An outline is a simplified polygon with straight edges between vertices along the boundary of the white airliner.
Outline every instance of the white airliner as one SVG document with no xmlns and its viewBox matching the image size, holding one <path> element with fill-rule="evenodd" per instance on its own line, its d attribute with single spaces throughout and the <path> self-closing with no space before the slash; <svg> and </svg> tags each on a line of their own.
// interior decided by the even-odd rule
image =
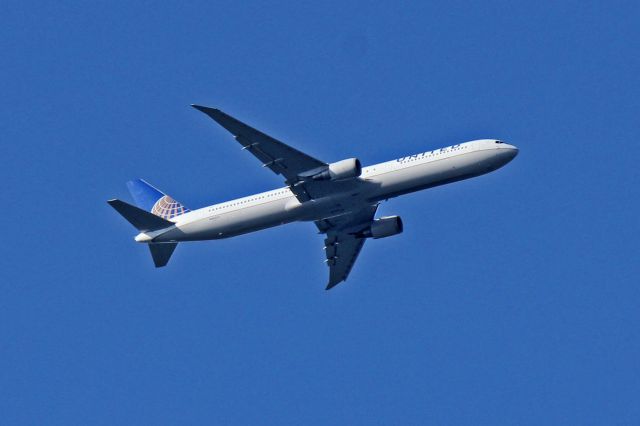
<svg viewBox="0 0 640 426">
<path fill-rule="evenodd" d="M 400 158 L 363 168 L 358 159 L 352 158 L 332 163 L 326 163 L 299 151 L 247 125 L 217 109 L 195 105 L 191 105 L 206 114 L 231 133 L 245 150 L 257 157 L 263 165 L 285 179 L 285 187 L 194 210 L 190 210 L 172 198 L 140 179 L 128 182 L 128 187 L 138 207 L 113 198 L 107 202 L 140 231 L 134 241 L 148 244 L 156 267 L 161 267 L 166 265 L 178 242 L 208 240 L 227 238 L 297 221 L 312 221 L 325 236 L 324 245 L 327 265 L 330 269 L 327 290 L 346 280 L 366 239 L 377 239 L 399 234 L 404 230 L 400 216 L 374 217 L 380 202 L 401 195 L 481 175 L 496 170 L 511 161 L 519 153 L 516 147 L 495 139 L 476 140 Z"/>
</svg>

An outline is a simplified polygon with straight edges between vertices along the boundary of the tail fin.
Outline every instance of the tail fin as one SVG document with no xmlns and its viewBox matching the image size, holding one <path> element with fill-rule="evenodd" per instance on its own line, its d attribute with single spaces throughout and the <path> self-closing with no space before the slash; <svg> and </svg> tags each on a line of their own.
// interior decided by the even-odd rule
<svg viewBox="0 0 640 426">
<path fill-rule="evenodd" d="M 183 214 L 190 211 L 189 209 L 168 195 L 165 194 L 142 179 L 136 179 L 131 181 L 127 182 L 127 186 L 136 203 L 140 208 L 152 213 L 155 215 L 168 220 L 172 218 Z"/>
<path fill-rule="evenodd" d="M 151 243 L 148 244 L 154 263 L 157 268 L 165 266 L 168 262 L 170 258 L 178 243 Z"/>
<path fill-rule="evenodd" d="M 144 232 L 156 230 L 168 227 L 174 225 L 174 223 L 134 206 L 117 199 L 114 199 L 106 201 L 128 221 L 141 232 Z"/>
<path fill-rule="evenodd" d="M 112 199 L 107 202 L 128 221 L 142 233 L 166 228 L 174 225 L 174 223 L 163 218 L 117 199 Z M 165 243 L 157 243 L 149 242 L 149 247 L 154 263 L 156 267 L 162 267 L 167 264 L 178 243 L 177 242 Z"/>
</svg>

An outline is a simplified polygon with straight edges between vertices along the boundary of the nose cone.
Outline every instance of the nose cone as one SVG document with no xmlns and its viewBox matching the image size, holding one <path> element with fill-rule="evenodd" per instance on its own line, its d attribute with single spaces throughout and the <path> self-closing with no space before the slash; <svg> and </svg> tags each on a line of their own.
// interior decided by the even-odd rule
<svg viewBox="0 0 640 426">
<path fill-rule="evenodd" d="M 509 155 L 509 161 L 516 157 L 518 155 L 519 151 L 519 150 L 516 146 L 505 144 L 504 148 L 507 152 L 508 157 Z"/>
<path fill-rule="evenodd" d="M 500 167 L 508 163 L 514 159 L 517 155 L 519 151 L 517 147 L 503 142 L 501 142 L 498 147 L 496 151 L 496 157 L 499 163 L 500 163 Z"/>
</svg>

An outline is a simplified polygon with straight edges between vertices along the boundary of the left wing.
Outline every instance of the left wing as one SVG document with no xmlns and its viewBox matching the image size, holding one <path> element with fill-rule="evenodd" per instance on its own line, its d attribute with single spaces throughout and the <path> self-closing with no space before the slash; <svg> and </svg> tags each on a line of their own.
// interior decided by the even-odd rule
<svg viewBox="0 0 640 426">
<path fill-rule="evenodd" d="M 358 235 L 369 226 L 379 205 L 375 204 L 354 212 L 339 216 L 335 218 L 321 220 L 315 222 L 320 231 L 327 234 L 325 241 L 325 246 L 326 262 L 330 269 L 329 281 L 326 289 L 329 290 L 341 282 L 346 280 L 365 242 L 365 238 Z"/>
<path fill-rule="evenodd" d="M 197 105 L 191 105 L 196 109 L 206 114 L 231 133 L 244 149 L 251 153 L 263 163 L 263 167 L 267 167 L 277 174 L 282 175 L 296 196 L 303 202 L 313 198 L 306 193 L 303 185 L 294 185 L 300 181 L 300 175 L 311 170 L 327 166 L 327 164 L 293 148 L 247 125 L 218 109 Z"/>
</svg>

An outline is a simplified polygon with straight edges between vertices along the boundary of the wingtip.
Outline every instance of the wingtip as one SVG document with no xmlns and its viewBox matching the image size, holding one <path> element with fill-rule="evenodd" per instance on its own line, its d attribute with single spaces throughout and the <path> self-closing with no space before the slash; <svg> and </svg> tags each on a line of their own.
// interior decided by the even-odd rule
<svg viewBox="0 0 640 426">
<path fill-rule="evenodd" d="M 215 108 L 205 106 L 196 104 L 190 104 L 191 107 L 203 112 L 212 111 L 217 111 L 217 109 Z"/>
<path fill-rule="evenodd" d="M 339 281 L 337 282 L 329 282 L 325 289 L 327 291 L 331 289 L 343 281 Z"/>
</svg>

